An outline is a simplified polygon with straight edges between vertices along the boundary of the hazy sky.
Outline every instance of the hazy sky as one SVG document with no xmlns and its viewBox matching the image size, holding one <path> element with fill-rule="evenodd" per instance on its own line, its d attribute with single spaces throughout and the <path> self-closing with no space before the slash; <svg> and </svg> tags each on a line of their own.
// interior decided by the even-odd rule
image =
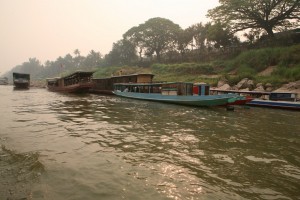
<svg viewBox="0 0 300 200">
<path fill-rule="evenodd" d="M 56 60 L 59 56 L 64 56 L 69 53 L 73 55 L 74 49 L 78 49 L 84 57 L 92 50 L 99 52 L 103 55 L 107 54 L 112 48 L 112 44 L 121 39 L 123 34 L 129 29 L 142 23 L 153 17 L 162 17 L 170 20 L 184 28 L 200 22 L 206 23 L 209 19 L 206 19 L 207 10 L 218 6 L 218 0 L 0 0 L 0 74 L 6 72 L 12 68 L 35 57 L 43 63 L 48 60 L 52 61 Z"/>
</svg>

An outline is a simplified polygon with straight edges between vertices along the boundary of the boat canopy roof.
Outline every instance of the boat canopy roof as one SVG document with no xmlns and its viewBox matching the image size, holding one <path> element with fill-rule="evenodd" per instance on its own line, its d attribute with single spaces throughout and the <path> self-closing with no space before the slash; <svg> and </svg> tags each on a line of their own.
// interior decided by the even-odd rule
<svg viewBox="0 0 300 200">
<path fill-rule="evenodd" d="M 113 85 L 118 86 L 160 86 L 164 85 L 179 84 L 194 84 L 190 82 L 155 82 L 153 83 L 116 83 Z"/>
<path fill-rule="evenodd" d="M 23 73 L 19 73 L 13 72 L 13 77 L 16 78 L 28 78 L 29 79 L 30 78 L 30 74 Z"/>
<path fill-rule="evenodd" d="M 77 71 L 75 72 L 70 74 L 62 77 L 47 78 L 45 79 L 49 82 L 53 82 L 56 81 L 60 79 L 70 79 L 78 77 L 88 77 L 92 76 L 92 74 L 96 71 Z"/>
<path fill-rule="evenodd" d="M 71 78 L 84 76 L 84 77 L 88 76 L 92 76 L 93 73 L 95 73 L 95 71 L 75 71 L 77 72 L 73 72 L 73 73 L 63 77 L 62 78 L 66 79 Z"/>
<path fill-rule="evenodd" d="M 126 77 L 140 76 L 144 75 L 151 76 L 153 77 L 154 75 L 150 73 L 140 73 L 136 74 L 125 75 L 115 76 L 111 76 L 111 78 Z"/>
</svg>

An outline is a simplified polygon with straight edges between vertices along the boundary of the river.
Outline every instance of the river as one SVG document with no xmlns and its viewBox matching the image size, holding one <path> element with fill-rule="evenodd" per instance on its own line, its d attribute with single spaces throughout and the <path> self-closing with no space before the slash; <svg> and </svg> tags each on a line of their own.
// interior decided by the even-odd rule
<svg viewBox="0 0 300 200">
<path fill-rule="evenodd" d="M 12 86 L 0 86 L 0 109 L 1 113 L 0 136 L 0 199 L 44 199 L 48 200 L 101 199 L 117 200 L 122 199 L 156 199 L 191 199 L 300 199 L 300 112 L 275 109 L 238 107 L 233 111 L 227 111 L 223 108 L 200 108 L 126 99 L 114 96 L 87 94 L 65 94 L 50 92 L 45 89 L 33 88 L 26 90 L 14 90 Z"/>
</svg>

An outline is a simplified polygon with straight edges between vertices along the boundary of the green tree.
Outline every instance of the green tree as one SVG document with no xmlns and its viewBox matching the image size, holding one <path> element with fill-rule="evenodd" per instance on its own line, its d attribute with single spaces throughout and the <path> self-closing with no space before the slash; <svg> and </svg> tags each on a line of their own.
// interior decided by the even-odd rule
<svg viewBox="0 0 300 200">
<path fill-rule="evenodd" d="M 102 62 L 102 56 L 100 52 L 96 52 L 93 50 L 92 49 L 84 60 L 83 62 L 85 67 L 93 68 L 94 67 L 98 67 Z"/>
<path fill-rule="evenodd" d="M 209 23 L 208 23 L 204 25 L 201 23 L 197 23 L 199 24 L 195 24 L 190 27 L 191 28 L 193 33 L 193 37 L 195 41 L 195 47 L 199 50 L 203 50 L 205 47 L 205 41 L 207 38 L 207 33 L 208 29 L 211 24 Z"/>
<path fill-rule="evenodd" d="M 75 49 L 73 53 L 77 56 L 75 57 L 79 57 L 80 55 L 80 51 L 77 49 Z"/>
<path fill-rule="evenodd" d="M 106 65 L 118 65 L 133 64 L 138 59 L 136 53 L 135 46 L 129 41 L 125 39 L 123 39 L 113 44 L 113 47 L 111 51 L 105 57 Z"/>
<path fill-rule="evenodd" d="M 74 62 L 75 66 L 75 67 L 79 68 L 81 66 L 84 59 L 84 57 L 80 55 L 80 51 L 77 49 L 75 49 L 73 53 L 75 54 Z"/>
<path fill-rule="evenodd" d="M 65 69 L 72 69 L 74 66 L 74 62 L 73 58 L 71 54 L 67 54 L 63 59 L 63 63 L 62 64 Z"/>
<path fill-rule="evenodd" d="M 233 32 L 236 32 L 248 29 L 262 29 L 266 31 L 269 37 L 274 37 L 274 31 L 293 28 L 299 26 L 300 18 L 300 0 L 219 0 L 220 5 L 215 8 L 208 11 L 208 16 L 216 22 L 220 21 L 223 24 L 229 24 Z"/>
<path fill-rule="evenodd" d="M 167 19 L 161 18 L 152 18 L 145 22 L 145 23 L 131 29 L 123 35 L 130 41 L 135 41 L 135 44 L 139 44 L 139 47 L 144 50 L 144 54 L 151 57 L 155 52 L 158 62 L 162 61 L 161 60 L 161 54 L 165 51 L 169 50 L 169 49 L 174 47 L 174 43 L 177 42 L 178 36 L 179 31 L 181 30 L 180 26 Z"/>
<path fill-rule="evenodd" d="M 136 50 L 138 52 L 140 61 L 144 60 L 143 59 L 144 46 L 143 39 L 143 33 L 141 29 L 141 27 L 136 27 L 136 26 L 130 29 L 124 34 L 123 35 L 124 40 L 125 40 L 131 43 L 132 45 Z"/>
<path fill-rule="evenodd" d="M 178 47 L 177 48 L 179 51 L 181 55 L 181 59 L 184 60 L 185 58 L 186 52 L 188 51 L 188 47 L 193 45 L 193 30 L 190 28 L 188 28 L 184 30 L 180 30 L 178 36 L 177 43 Z"/>
<path fill-rule="evenodd" d="M 207 40 L 213 43 L 215 48 L 224 48 L 229 46 L 233 44 L 238 42 L 238 40 L 229 30 L 229 28 L 219 22 L 217 22 L 217 23 L 210 26 L 209 27 L 207 31 Z"/>
</svg>

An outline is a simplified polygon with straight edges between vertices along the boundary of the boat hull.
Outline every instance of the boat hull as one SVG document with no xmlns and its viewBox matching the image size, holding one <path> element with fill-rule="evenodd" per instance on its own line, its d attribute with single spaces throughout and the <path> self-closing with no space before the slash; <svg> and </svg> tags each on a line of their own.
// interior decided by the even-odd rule
<svg viewBox="0 0 300 200">
<path fill-rule="evenodd" d="M 113 93 L 118 96 L 135 99 L 141 100 L 154 101 L 166 103 L 178 104 L 182 105 L 207 107 L 212 106 L 226 105 L 228 103 L 233 100 L 236 96 L 237 95 L 219 95 L 197 96 L 190 96 L 168 95 L 164 95 L 152 93 L 142 93 L 126 92 L 114 91 Z"/>
<path fill-rule="evenodd" d="M 258 99 L 254 99 L 246 104 L 246 105 L 262 107 L 275 108 L 285 109 L 296 110 L 300 110 L 300 102 L 295 102 L 281 101 L 263 100 Z"/>
<path fill-rule="evenodd" d="M 13 76 L 13 82 L 15 89 L 28 89 L 30 85 L 30 74 L 16 73 L 14 71 Z"/>
<path fill-rule="evenodd" d="M 87 92 L 91 89 L 92 85 L 92 83 L 79 83 L 77 84 L 66 86 L 61 87 L 57 86 L 47 86 L 49 91 L 58 92 L 75 93 L 83 93 Z"/>
<path fill-rule="evenodd" d="M 29 87 L 29 81 L 24 81 L 20 82 L 16 81 L 14 83 L 14 87 L 17 89 L 28 89 Z"/>
<path fill-rule="evenodd" d="M 233 105 L 244 105 L 252 101 L 254 99 L 250 97 L 246 97 L 240 96 L 241 97 L 237 97 L 235 101 L 231 103 L 226 104 L 230 106 Z"/>
</svg>

